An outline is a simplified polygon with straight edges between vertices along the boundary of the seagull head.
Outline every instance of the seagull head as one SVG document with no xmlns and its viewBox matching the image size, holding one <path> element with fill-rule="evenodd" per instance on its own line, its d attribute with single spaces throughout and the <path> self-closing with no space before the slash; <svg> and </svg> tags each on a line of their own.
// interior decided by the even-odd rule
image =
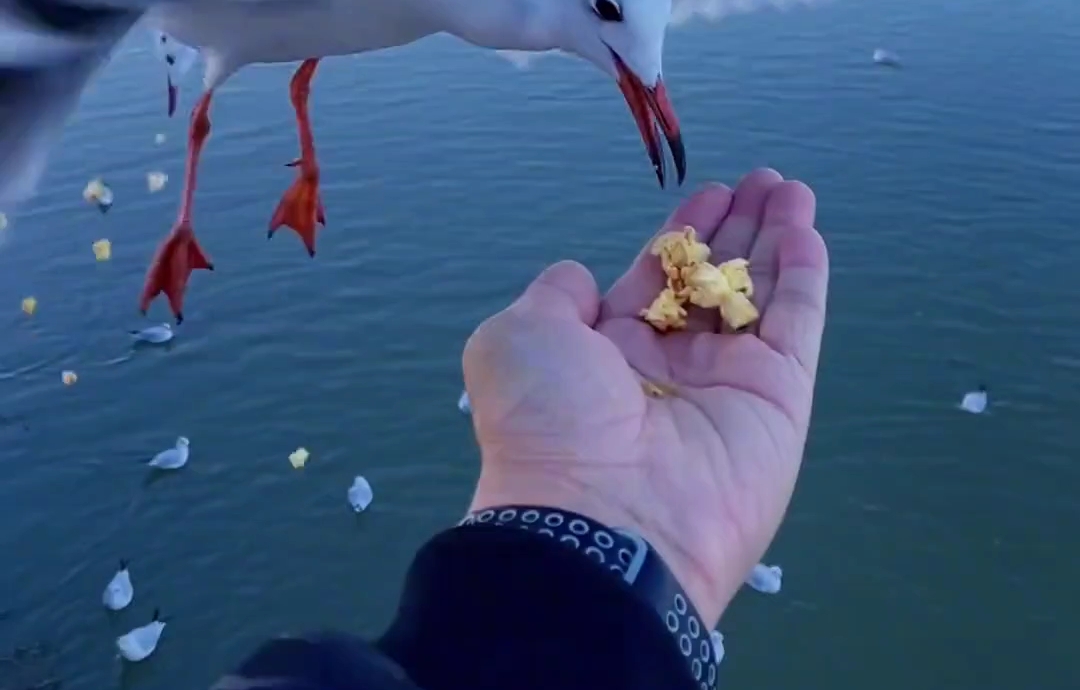
<svg viewBox="0 0 1080 690">
<path fill-rule="evenodd" d="M 666 31 L 672 12 L 672 0 L 565 0 L 573 5 L 573 20 L 565 22 L 559 48 L 587 60 L 615 79 L 636 122 L 661 187 L 665 184 L 664 156 L 661 146 L 661 135 L 666 139 L 675 164 L 678 184 L 683 183 L 686 171 L 686 157 L 678 118 L 668 96 L 662 75 L 662 56 Z"/>
<path fill-rule="evenodd" d="M 176 446 L 178 448 L 187 448 L 190 444 L 189 439 L 185 437 L 180 437 L 177 439 Z"/>
</svg>

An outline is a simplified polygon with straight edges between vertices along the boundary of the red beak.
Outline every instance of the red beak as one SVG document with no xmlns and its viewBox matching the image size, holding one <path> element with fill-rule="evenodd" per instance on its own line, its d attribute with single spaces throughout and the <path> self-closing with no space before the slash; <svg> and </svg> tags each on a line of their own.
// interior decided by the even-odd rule
<svg viewBox="0 0 1080 690">
<path fill-rule="evenodd" d="M 618 85 L 636 122 L 661 188 L 665 187 L 665 164 L 660 142 L 661 131 L 670 148 L 677 172 L 677 182 L 681 185 L 685 179 L 686 169 L 686 156 L 678 119 L 661 78 L 653 88 L 646 87 L 638 76 L 633 73 L 616 54 L 612 52 L 619 76 Z"/>
</svg>

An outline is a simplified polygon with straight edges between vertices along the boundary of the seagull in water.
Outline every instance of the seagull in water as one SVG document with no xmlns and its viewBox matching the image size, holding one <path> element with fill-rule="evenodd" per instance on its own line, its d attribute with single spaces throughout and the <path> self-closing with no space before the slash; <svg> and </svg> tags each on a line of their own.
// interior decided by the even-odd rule
<svg viewBox="0 0 1080 690">
<path fill-rule="evenodd" d="M 133 629 L 127 633 L 118 637 L 116 641 L 116 646 L 120 656 L 129 661 L 136 662 L 144 660 L 155 651 L 167 623 L 161 618 L 159 609 L 155 609 L 150 623 Z"/>
<path fill-rule="evenodd" d="M 118 611 L 127 607 L 133 600 L 134 592 L 129 570 L 126 560 L 121 560 L 117 571 L 104 589 L 102 598 L 104 606 L 113 611 Z"/>
<path fill-rule="evenodd" d="M 482 48 L 530 52 L 563 51 L 593 64 L 616 82 L 635 120 L 661 187 L 666 178 L 661 136 L 667 139 L 680 185 L 686 174 L 686 158 L 679 122 L 665 88 L 661 67 L 665 33 L 674 9 L 700 0 L 662 0 L 107 0 L 20 0 L 0 6 L 0 187 L 0 205 L 29 194 L 44 168 L 44 153 L 55 141 L 91 76 L 119 40 L 145 11 L 152 26 L 181 44 L 199 49 L 205 59 L 204 90 L 191 115 L 183 190 L 176 222 L 153 256 L 138 303 L 144 314 L 155 297 L 164 292 L 177 323 L 182 322 L 184 296 L 191 271 L 214 267 L 196 239 L 191 217 L 199 159 L 210 131 L 210 104 L 215 90 L 244 65 L 302 61 L 291 80 L 289 93 L 296 117 L 300 152 L 291 165 L 298 174 L 270 217 L 269 236 L 284 225 L 299 234 L 309 254 L 314 256 L 316 228 L 326 222 L 319 190 L 320 174 L 308 110 L 311 82 L 321 58 L 367 52 L 405 45 L 434 34 L 447 33 Z M 169 79 L 171 102 L 176 99 Z"/>
<path fill-rule="evenodd" d="M 149 462 L 149 466 L 159 469 L 169 470 L 173 470 L 181 468 L 187 464 L 189 457 L 189 449 L 190 441 L 185 437 L 179 437 L 176 442 L 175 447 L 160 452 Z"/>
<path fill-rule="evenodd" d="M 169 323 L 161 323 L 163 324 L 151 326 L 137 330 L 130 330 L 129 333 L 136 342 L 141 342 L 153 344 L 162 344 L 171 341 L 175 335 L 174 331 Z"/>
</svg>

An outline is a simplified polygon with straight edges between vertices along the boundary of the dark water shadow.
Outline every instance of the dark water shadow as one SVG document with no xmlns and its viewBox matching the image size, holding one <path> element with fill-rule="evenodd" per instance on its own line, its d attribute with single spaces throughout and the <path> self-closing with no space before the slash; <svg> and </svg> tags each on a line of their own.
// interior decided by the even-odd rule
<svg viewBox="0 0 1080 690">
<path fill-rule="evenodd" d="M 59 651 L 48 642 L 39 642 L 34 644 L 14 647 L 7 655 L 0 657 L 0 690 L 58 690 L 63 685 L 58 671 Z"/>
<path fill-rule="evenodd" d="M 150 468 L 148 473 L 144 478 L 141 487 L 145 489 L 165 479 L 169 475 L 174 473 L 178 470 L 165 470 L 154 468 Z"/>
</svg>

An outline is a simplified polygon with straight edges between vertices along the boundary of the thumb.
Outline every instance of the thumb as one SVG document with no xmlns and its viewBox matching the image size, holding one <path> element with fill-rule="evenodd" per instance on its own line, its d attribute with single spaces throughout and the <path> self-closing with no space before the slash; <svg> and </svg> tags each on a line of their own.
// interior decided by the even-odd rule
<svg viewBox="0 0 1080 690">
<path fill-rule="evenodd" d="M 598 317 L 601 298 L 595 278 L 582 264 L 574 261 L 562 261 L 548 267 L 528 286 L 520 298 L 510 306 L 509 311 L 524 317 L 543 317 L 578 320 L 592 328 Z"/>
</svg>

